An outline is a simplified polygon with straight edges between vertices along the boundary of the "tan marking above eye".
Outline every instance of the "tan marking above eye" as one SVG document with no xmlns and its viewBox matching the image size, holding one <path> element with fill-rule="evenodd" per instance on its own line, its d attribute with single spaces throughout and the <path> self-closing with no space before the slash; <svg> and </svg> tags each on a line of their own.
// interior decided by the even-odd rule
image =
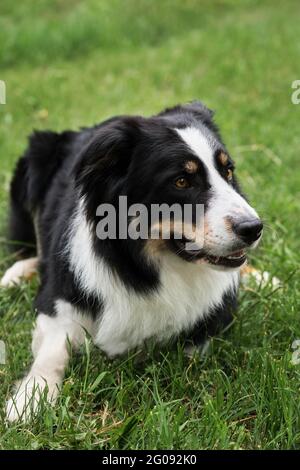
<svg viewBox="0 0 300 470">
<path fill-rule="evenodd" d="M 182 189 L 190 187 L 190 185 L 187 179 L 183 177 L 179 178 L 175 181 L 175 183 L 176 187 L 180 189 Z"/>
<path fill-rule="evenodd" d="M 189 173 L 193 173 L 197 172 L 198 168 L 198 164 L 194 161 L 192 160 L 185 162 L 185 170 Z"/>
<path fill-rule="evenodd" d="M 219 156 L 219 160 L 222 165 L 225 166 L 228 164 L 229 157 L 228 156 L 228 155 L 223 152 L 221 152 Z"/>
</svg>

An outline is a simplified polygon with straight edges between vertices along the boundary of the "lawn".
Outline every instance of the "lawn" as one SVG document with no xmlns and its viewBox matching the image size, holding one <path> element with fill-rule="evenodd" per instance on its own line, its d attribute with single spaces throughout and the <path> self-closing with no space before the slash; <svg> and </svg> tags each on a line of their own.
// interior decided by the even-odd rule
<svg viewBox="0 0 300 470">
<path fill-rule="evenodd" d="M 6 343 L 7 361 L 0 368 L 0 449 L 163 449 L 300 449 L 300 366 L 291 363 L 293 341 L 300 338 L 299 259 L 300 107 L 291 103 L 292 82 L 300 77 L 300 10 L 298 1 L 286 0 L 275 5 L 272 1 L 198 0 L 87 0 L 49 0 L 16 2 L 0 0 L 0 79 L 7 83 L 7 105 L 0 105 L 0 162 L 0 275 L 13 261 L 5 236 L 9 183 L 14 164 L 26 146 L 26 137 L 33 128 L 63 130 L 93 124 L 118 113 L 153 114 L 167 106 L 197 98 L 216 111 L 216 118 L 228 147 L 235 160 L 244 189 L 266 223 L 263 243 L 252 257 L 252 265 L 280 278 L 281 287 L 249 285 L 241 289 L 239 309 L 232 327 L 223 337 L 215 339 L 206 358 L 185 358 L 181 345 L 154 351 L 150 346 L 144 355 L 133 354 L 114 361 L 108 360 L 87 340 L 81 354 L 73 358 L 67 372 L 59 402 L 54 409 L 45 406 L 44 412 L 27 425 L 5 425 L 3 407 L 12 383 L 21 376 L 31 362 L 30 339 L 35 316 L 32 305 L 38 282 L 0 291 L 0 339 Z"/>
</svg>

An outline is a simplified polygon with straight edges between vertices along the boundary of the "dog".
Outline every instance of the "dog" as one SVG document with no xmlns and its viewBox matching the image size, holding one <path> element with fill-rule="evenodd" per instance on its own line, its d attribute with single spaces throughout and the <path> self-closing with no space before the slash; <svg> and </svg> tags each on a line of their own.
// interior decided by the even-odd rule
<svg viewBox="0 0 300 470">
<path fill-rule="evenodd" d="M 5 274 L 2 280 L 3 287 L 19 283 L 23 277 L 30 277 L 37 268 L 40 275 L 40 286 L 35 302 L 37 317 L 32 343 L 34 360 L 29 372 L 16 388 L 13 397 L 7 402 L 7 417 L 9 421 L 28 419 L 38 408 L 40 394 L 45 392 L 50 403 L 55 403 L 69 358 L 69 345 L 78 348 L 83 342 L 87 331 L 95 344 L 110 357 L 121 355 L 134 348 L 140 347 L 149 339 L 162 343 L 180 337 L 186 341 L 187 350 L 204 347 L 208 339 L 226 328 L 231 322 L 237 305 L 240 271 L 246 262 L 248 249 L 257 247 L 262 235 L 263 224 L 254 208 L 250 206 L 239 186 L 234 165 L 214 121 L 213 112 L 199 101 L 167 109 L 154 117 L 117 116 L 91 128 L 64 132 L 36 131 L 30 136 L 28 148 L 17 164 L 11 185 L 10 240 L 19 241 L 18 248 L 24 259 L 17 261 Z M 195 250 L 186 249 L 190 236 L 176 239 L 174 219 L 169 239 L 134 239 L 123 237 L 100 239 L 96 234 L 98 221 L 97 210 L 100 204 L 110 204 L 116 207 L 119 196 L 126 197 L 129 205 L 142 204 L 148 209 L 154 204 L 203 206 L 203 244 Z M 197 222 L 194 211 L 190 222 L 184 225 L 189 235 Z"/>
</svg>

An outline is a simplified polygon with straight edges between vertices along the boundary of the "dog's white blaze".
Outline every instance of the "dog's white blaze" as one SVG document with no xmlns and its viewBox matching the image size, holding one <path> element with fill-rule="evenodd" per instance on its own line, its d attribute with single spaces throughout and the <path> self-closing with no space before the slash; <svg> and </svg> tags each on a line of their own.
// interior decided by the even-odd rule
<svg viewBox="0 0 300 470">
<path fill-rule="evenodd" d="M 120 354 L 142 344 L 147 338 L 154 337 L 158 340 L 167 339 L 194 324 L 206 314 L 210 308 L 220 303 L 225 292 L 237 286 L 239 276 L 237 272 L 220 272 L 212 270 L 207 264 L 197 265 L 186 262 L 172 253 L 165 254 L 160 261 L 160 274 L 161 286 L 159 290 L 151 294 L 140 296 L 130 291 L 112 271 L 107 264 L 93 253 L 91 234 L 91 229 L 88 224 L 81 205 L 78 209 L 70 239 L 70 261 L 72 269 L 83 291 L 91 293 L 103 301 L 103 312 L 99 312 L 99 321 L 95 323 L 92 335 L 96 344 L 110 356 Z"/>
<path fill-rule="evenodd" d="M 221 256 L 225 254 L 227 246 L 230 247 L 235 237 L 232 231 L 227 228 L 226 221 L 226 217 L 237 218 L 241 217 L 250 218 L 254 218 L 258 217 L 257 213 L 222 177 L 216 169 L 214 161 L 214 153 L 216 149 L 212 138 L 210 138 L 208 129 L 204 134 L 199 128 L 190 127 L 182 129 L 176 129 L 181 138 L 198 158 L 204 163 L 208 172 L 209 181 L 211 185 L 212 199 L 205 217 L 209 228 L 208 232 L 205 235 L 205 241 L 204 246 L 207 252 L 212 254 Z"/>
<path fill-rule="evenodd" d="M 187 144 L 190 148 L 206 165 L 210 171 L 214 171 L 213 158 L 213 144 L 209 141 L 208 137 L 203 134 L 198 128 L 192 127 L 186 127 L 188 128 L 175 129 L 180 136 Z"/>
</svg>

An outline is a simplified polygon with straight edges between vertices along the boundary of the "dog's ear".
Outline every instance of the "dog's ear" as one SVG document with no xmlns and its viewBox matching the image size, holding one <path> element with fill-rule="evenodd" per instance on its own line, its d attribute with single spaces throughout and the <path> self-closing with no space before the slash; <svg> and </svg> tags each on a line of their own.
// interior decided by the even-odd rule
<svg viewBox="0 0 300 470">
<path fill-rule="evenodd" d="M 212 121 L 214 114 L 214 112 L 208 108 L 201 102 L 197 100 L 195 100 L 189 103 L 181 105 L 177 105 L 171 108 L 167 108 L 167 109 L 159 114 L 159 116 L 164 116 L 181 113 L 180 112 L 193 114 L 195 117 L 199 118 L 203 121 Z"/>
<path fill-rule="evenodd" d="M 205 106 L 201 101 L 195 100 L 185 105 L 183 105 L 183 108 L 187 111 L 199 116 L 201 119 L 206 120 L 212 120 L 214 115 L 214 111 Z"/>
<path fill-rule="evenodd" d="M 182 106 L 183 111 L 187 113 L 191 114 L 208 128 L 216 134 L 220 142 L 223 143 L 221 135 L 219 129 L 214 120 L 214 111 L 208 108 L 200 101 L 195 100 L 191 102 Z"/>
<path fill-rule="evenodd" d="M 97 196 L 99 202 L 104 199 L 109 199 L 108 191 L 113 187 L 120 185 L 126 175 L 131 161 L 131 157 L 139 137 L 139 125 L 142 118 L 136 117 L 116 117 L 104 123 L 95 131 L 95 135 L 83 150 L 74 169 L 74 174 L 76 187 L 79 189 L 80 195 L 89 197 L 92 195 Z"/>
</svg>

